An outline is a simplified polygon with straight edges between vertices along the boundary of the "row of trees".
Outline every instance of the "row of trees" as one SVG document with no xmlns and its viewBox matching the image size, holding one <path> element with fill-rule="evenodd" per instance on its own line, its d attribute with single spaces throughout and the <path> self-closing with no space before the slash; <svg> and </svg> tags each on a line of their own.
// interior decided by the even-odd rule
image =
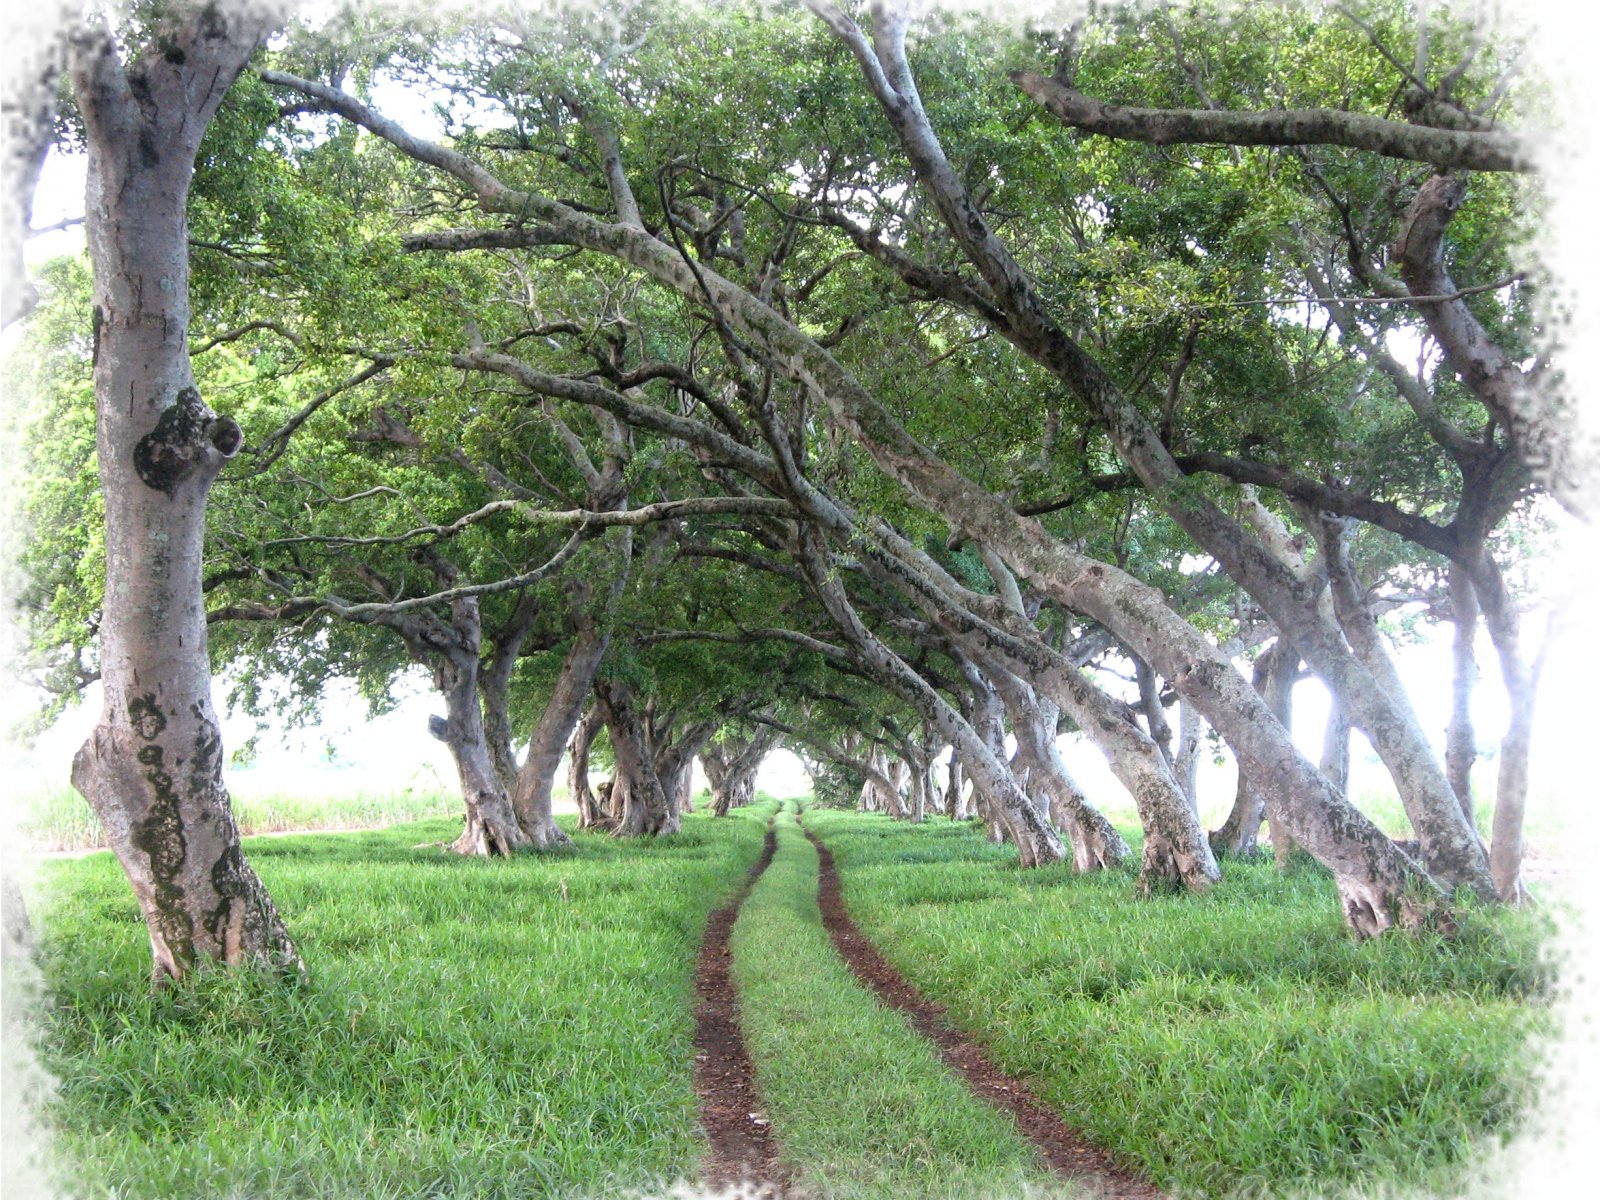
<svg viewBox="0 0 1600 1200">
<path fill-rule="evenodd" d="M 146 909 L 159 975 L 178 976 L 199 956 L 299 963 L 289 936 L 241 855 L 228 812 L 206 646 L 259 708 L 272 679 L 309 707 L 332 675 L 355 676 L 376 703 L 408 663 L 432 673 L 467 810 L 458 852 L 497 855 L 562 843 L 549 800 L 564 751 L 583 822 L 641 836 L 674 830 L 697 754 L 721 811 L 748 798 L 755 765 L 780 739 L 804 756 L 822 790 L 905 816 L 977 814 L 1031 866 L 1067 859 L 1089 872 L 1127 859 L 1129 846 L 1064 768 L 1056 737 L 1073 728 L 1100 749 L 1139 808 L 1144 889 L 1207 889 L 1267 822 L 1280 855 L 1298 847 L 1330 870 L 1355 933 L 1447 926 L 1451 892 L 1517 901 L 1537 666 L 1510 582 L 1540 494 L 1579 517 L 1586 512 L 1562 396 L 1546 363 L 1514 216 L 1538 198 L 1514 114 L 1513 47 L 1495 34 L 1392 3 L 1328 13 L 1288 6 L 1234 16 L 1166 7 L 1021 30 L 879 4 L 858 13 L 812 2 L 780 10 L 637 4 L 580 15 L 491 8 L 460 25 L 354 17 L 257 45 L 282 17 L 165 5 L 64 41 L 73 85 L 58 122 L 90 157 L 88 346 L 81 269 L 59 263 L 45 281 L 32 370 L 55 407 L 37 456 L 30 616 L 61 688 L 100 678 L 107 709 L 74 767 Z M 1455 625 L 1454 715 L 1442 759 L 1417 720 L 1376 618 L 1417 602 Z M 1488 629 L 1510 710 L 1487 845 L 1473 825 L 1478 626 Z M 1349 801 L 1345 786 L 1352 728 L 1363 732 L 1389 771 L 1416 836 L 1398 846 Z M 1198 818 L 1195 767 L 1209 730 L 1238 760 L 1241 788 L 1227 823 L 1209 835 Z M 1289 696 L 1304 668 L 1336 701 L 1319 762 L 1302 756 L 1287 733 Z M 371 98 L 405 90 L 434 102 L 438 131 L 406 126 Z M 72 475 L 87 459 L 91 389 L 105 521 Z M 615 769 L 599 795 L 589 790 L 589 756 L 602 731 Z"/>
</svg>

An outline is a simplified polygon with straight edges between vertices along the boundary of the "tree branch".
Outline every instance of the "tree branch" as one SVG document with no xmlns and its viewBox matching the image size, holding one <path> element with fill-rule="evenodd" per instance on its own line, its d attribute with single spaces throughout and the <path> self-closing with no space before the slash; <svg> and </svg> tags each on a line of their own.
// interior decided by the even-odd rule
<svg viewBox="0 0 1600 1200">
<path fill-rule="evenodd" d="M 1409 161 L 1429 163 L 1439 167 L 1502 172 L 1527 172 L 1534 169 L 1534 159 L 1520 138 L 1501 130 L 1481 131 L 1440 129 L 1332 109 L 1307 109 L 1248 112 L 1145 108 L 1104 104 L 1054 80 L 1018 70 L 1010 75 L 1019 88 L 1067 125 L 1093 134 L 1158 145 L 1203 144 L 1279 146 L 1336 145 Z"/>
</svg>

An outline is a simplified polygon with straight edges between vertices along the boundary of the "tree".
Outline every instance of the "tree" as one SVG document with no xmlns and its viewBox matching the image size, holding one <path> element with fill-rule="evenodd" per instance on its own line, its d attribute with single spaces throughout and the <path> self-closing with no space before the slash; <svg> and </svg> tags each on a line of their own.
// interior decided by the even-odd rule
<svg viewBox="0 0 1600 1200">
<path fill-rule="evenodd" d="M 84 124 L 89 164 L 86 228 L 94 277 L 94 382 L 100 479 L 105 498 L 106 598 L 99 640 L 104 707 L 99 723 L 73 762 L 73 782 L 96 810 L 146 916 L 157 980 L 180 978 L 205 958 L 300 971 L 301 959 L 259 878 L 244 859 L 224 784 L 222 744 L 213 705 L 200 577 L 207 493 L 220 468 L 241 448 L 240 426 L 208 408 L 196 388 L 188 354 L 189 303 L 186 204 L 191 173 L 209 120 L 272 23 L 269 15 L 179 4 L 123 32 L 142 43 L 125 56 L 109 27 L 93 25 L 74 34 L 71 61 L 73 92 Z"/>
</svg>

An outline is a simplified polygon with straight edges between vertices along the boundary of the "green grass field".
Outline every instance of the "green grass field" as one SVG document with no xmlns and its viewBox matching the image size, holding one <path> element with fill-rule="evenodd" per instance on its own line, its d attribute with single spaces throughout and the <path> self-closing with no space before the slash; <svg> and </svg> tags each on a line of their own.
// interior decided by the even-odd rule
<svg viewBox="0 0 1600 1200">
<path fill-rule="evenodd" d="M 109 854 L 43 864 L 42 968 L 49 994 L 40 1054 L 61 1085 L 48 1117 L 69 1195 L 103 1199 L 623 1196 L 693 1176 L 705 1149 L 692 1087 L 693 965 L 705 918 L 757 859 L 772 800 L 724 820 L 690 815 L 680 836 L 637 844 L 581 833 L 574 851 L 495 862 L 458 859 L 428 845 L 451 837 L 457 817 L 371 832 L 277 837 L 245 845 L 303 947 L 312 977 L 306 988 L 214 972 L 152 995 L 145 934 L 126 884 Z M 1187 1197 L 1384 1186 L 1444 1194 L 1483 1142 L 1512 1133 L 1529 1098 L 1523 1056 L 1550 984 L 1538 961 L 1539 925 L 1521 914 L 1468 912 L 1457 940 L 1390 938 L 1358 946 L 1343 930 L 1328 880 L 1317 870 L 1235 862 L 1210 896 L 1137 899 L 1131 874 L 1078 878 L 1061 868 L 1024 872 L 969 825 L 904 826 L 884 818 L 816 809 L 805 820 L 834 850 L 851 913 L 892 962 L 1046 1101 L 1124 1160 Z M 972 1099 L 897 1014 L 882 1009 L 838 961 L 817 916 L 815 853 L 786 815 L 779 820 L 780 854 L 749 899 L 733 935 L 744 1028 L 784 1157 L 822 1197 L 1037 1195 L 1048 1182 L 1008 1122 Z"/>
<path fill-rule="evenodd" d="M 47 865 L 42 968 L 50 995 L 42 1058 L 61 1081 L 51 1118 L 72 1195 L 120 1200 L 281 1197 L 362 1200 L 619 1195 L 690 1175 L 701 1153 L 691 1081 L 692 967 L 705 915 L 738 882 L 759 853 L 766 815 L 747 812 L 727 820 L 687 817 L 682 835 L 635 845 L 583 834 L 572 852 L 497 862 L 463 859 L 417 845 L 447 839 L 459 822 L 439 819 L 375 833 L 272 838 L 246 842 L 246 849 L 300 942 L 312 975 L 307 988 L 218 973 L 152 995 L 148 987 L 148 945 L 132 897 L 109 854 Z"/>
<path fill-rule="evenodd" d="M 1543 925 L 1523 914 L 1468 912 L 1457 940 L 1388 938 L 1357 945 L 1343 929 L 1330 879 L 1311 865 L 1280 875 L 1268 862 L 1227 864 L 1225 881 L 1204 897 L 1138 898 L 1127 873 L 1074 878 L 1065 867 L 1019 872 L 1013 854 L 947 822 L 916 829 L 875 815 L 809 810 L 805 821 L 834 850 L 851 914 L 891 961 L 931 998 L 1069 1120 L 1156 1180 L 1196 1195 L 1384 1185 L 1446 1191 L 1482 1141 L 1510 1134 L 1530 1098 L 1525 1053 L 1550 985 L 1537 952 Z"/>
</svg>

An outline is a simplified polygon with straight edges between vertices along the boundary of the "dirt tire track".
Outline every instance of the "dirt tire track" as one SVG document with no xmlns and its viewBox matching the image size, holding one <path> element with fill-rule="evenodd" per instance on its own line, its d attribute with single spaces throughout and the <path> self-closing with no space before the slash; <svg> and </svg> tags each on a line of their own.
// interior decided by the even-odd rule
<svg viewBox="0 0 1600 1200">
<path fill-rule="evenodd" d="M 948 1025 L 942 1007 L 927 1000 L 890 965 L 854 923 L 845 905 L 832 854 L 810 829 L 804 830 L 819 856 L 819 908 L 834 946 L 858 979 L 876 993 L 884 1003 L 905 1014 L 916 1031 L 934 1043 L 946 1064 L 961 1076 L 976 1095 L 1011 1115 L 1024 1135 L 1035 1144 L 1052 1170 L 1109 1200 L 1163 1200 L 1166 1194 L 1149 1182 L 1115 1164 L 1106 1151 L 1084 1139 L 1037 1099 L 1026 1084 L 992 1064 L 978 1045 Z"/>
<path fill-rule="evenodd" d="M 694 1086 L 700 1102 L 700 1118 L 711 1146 L 702 1168 L 705 1185 L 719 1189 L 738 1189 L 739 1196 L 753 1199 L 782 1197 L 787 1180 L 777 1164 L 777 1146 L 770 1126 L 761 1115 L 761 1104 L 754 1069 L 741 1035 L 736 990 L 731 977 L 730 935 L 743 903 L 776 854 L 775 824 L 769 820 L 762 854 L 728 903 L 709 915 L 695 969 L 696 1011 Z"/>
</svg>

